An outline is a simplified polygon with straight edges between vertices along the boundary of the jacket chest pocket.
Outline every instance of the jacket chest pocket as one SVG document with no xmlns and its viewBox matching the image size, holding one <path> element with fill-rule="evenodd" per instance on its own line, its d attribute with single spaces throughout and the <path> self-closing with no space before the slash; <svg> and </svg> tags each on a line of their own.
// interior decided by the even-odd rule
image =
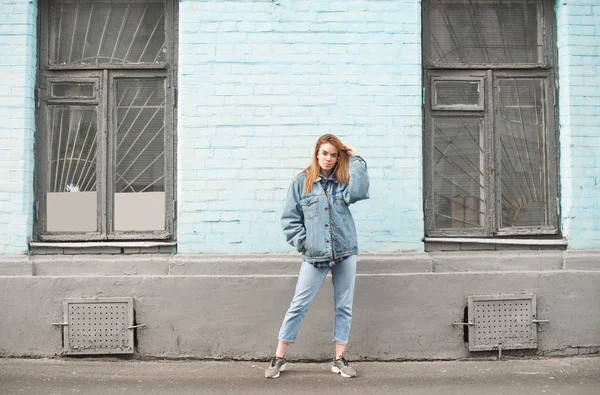
<svg viewBox="0 0 600 395">
<path fill-rule="evenodd" d="M 337 211 L 342 214 L 346 214 L 349 213 L 349 208 L 342 196 L 341 194 L 334 196 L 334 206 L 336 210 Z"/>
<path fill-rule="evenodd" d="M 305 220 L 311 220 L 317 217 L 319 213 L 318 197 L 314 196 L 310 197 L 304 199 L 300 202 Z"/>
</svg>

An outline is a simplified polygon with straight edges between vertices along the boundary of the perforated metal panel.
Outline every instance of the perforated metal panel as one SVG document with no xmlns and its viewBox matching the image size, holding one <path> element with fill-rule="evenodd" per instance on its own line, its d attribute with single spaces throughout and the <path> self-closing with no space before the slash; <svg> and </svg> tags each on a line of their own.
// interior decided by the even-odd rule
<svg viewBox="0 0 600 395">
<path fill-rule="evenodd" d="M 131 354 L 134 350 L 133 330 L 129 328 L 133 325 L 133 298 L 96 298 L 92 299 L 64 299 L 64 307 L 65 325 L 63 334 L 64 342 L 64 354 Z"/>
<path fill-rule="evenodd" d="M 469 351 L 475 351 L 491 350 L 524 349 L 537 348 L 537 326 L 533 321 L 536 315 L 536 302 L 535 295 L 524 295 L 501 295 L 473 296 L 469 297 L 469 319 L 474 324 L 469 326 Z"/>
</svg>

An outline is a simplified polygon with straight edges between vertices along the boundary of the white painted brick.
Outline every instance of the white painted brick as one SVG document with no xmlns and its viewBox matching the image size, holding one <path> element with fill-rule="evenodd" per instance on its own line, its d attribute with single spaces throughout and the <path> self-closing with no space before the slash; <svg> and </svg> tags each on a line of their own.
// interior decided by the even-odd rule
<svg viewBox="0 0 600 395">
<path fill-rule="evenodd" d="M 30 234 L 32 226 L 33 190 L 33 131 L 34 107 L 33 96 L 35 81 L 36 48 L 34 34 L 36 30 L 37 7 L 35 3 L 24 0 L 0 0 L 0 65 L 0 73 L 2 80 L 0 87 L 0 113 L 3 119 L 0 129 L 0 199 L 3 203 L 0 212 L 0 249 L 1 253 L 18 254 L 25 253 L 27 248 L 27 238 Z"/>
<path fill-rule="evenodd" d="M 573 3 L 559 3 L 557 11 L 559 37 L 559 82 L 562 89 L 559 93 L 561 145 L 561 184 L 563 232 L 569 240 L 569 248 L 600 248 L 599 235 L 600 214 L 597 209 L 589 209 L 597 204 L 600 193 L 598 186 L 598 163 L 596 159 L 600 156 L 600 139 L 598 139 L 597 126 L 600 117 L 598 113 L 598 102 L 596 98 L 600 97 L 600 81 L 597 76 L 597 68 L 600 63 L 600 52 L 597 51 L 600 33 L 595 24 L 600 20 L 599 16 L 593 16 L 592 1 L 580 1 Z M 593 30 L 591 26 L 592 17 L 595 22 Z"/>
<path fill-rule="evenodd" d="M 178 237 L 180 252 L 264 252 L 289 251 L 279 230 L 278 217 L 291 178 L 306 166 L 316 138 L 327 131 L 335 133 L 362 151 L 371 169 L 373 201 L 358 204 L 354 209 L 363 251 L 422 250 L 421 120 L 420 1 L 304 1 L 287 2 L 279 7 L 270 2 L 226 1 L 188 1 L 180 3 L 180 45 L 178 130 Z M 597 207 L 600 193 L 595 185 L 599 140 L 597 135 L 599 86 L 597 59 L 600 55 L 597 20 L 600 9 L 593 0 L 556 4 L 559 21 L 560 122 L 562 155 L 569 155 L 568 160 L 561 160 L 562 196 L 568 196 L 572 216 L 586 216 L 586 221 L 572 220 L 565 229 L 575 248 L 597 244 L 599 215 L 588 208 Z M 13 39 L 35 32 L 35 6 L 24 0 L 0 0 L 3 13 L 23 12 L 27 14 L 10 30 L 11 36 L 0 36 L 0 48 L 14 47 L 1 61 L 0 104 L 6 122 L 0 130 L 12 153 L 32 146 L 33 120 L 33 82 L 35 66 L 31 36 L 16 46 Z M 0 197 L 18 217 L 30 222 L 32 154 L 0 154 L 0 175 L 2 180 L 20 178 L 22 182 L 3 183 Z M 219 221 L 207 228 L 197 210 L 215 213 Z M 3 249 L 23 250 L 23 237 L 5 238 L 12 246 L 0 245 Z M 390 230 L 393 241 L 373 231 L 383 226 Z M 14 221 L 12 213 L 10 218 L 0 215 L 0 224 Z M 25 100 L 5 102 L 16 95 Z M 24 131 L 26 136 L 11 137 Z M 393 215 L 400 212 L 402 221 Z"/>
</svg>

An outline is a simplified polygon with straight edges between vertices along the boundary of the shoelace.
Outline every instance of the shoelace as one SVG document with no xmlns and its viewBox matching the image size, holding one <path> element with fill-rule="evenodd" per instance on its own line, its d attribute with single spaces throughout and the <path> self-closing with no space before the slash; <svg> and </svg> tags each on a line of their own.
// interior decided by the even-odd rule
<svg viewBox="0 0 600 395">
<path fill-rule="evenodd" d="M 276 365 L 277 359 L 283 359 L 285 358 L 272 357 L 270 366 L 273 367 Z"/>
<path fill-rule="evenodd" d="M 343 355 L 337 360 L 340 361 L 341 361 L 344 366 L 349 366 L 349 364 L 347 360 L 345 359 Z"/>
</svg>

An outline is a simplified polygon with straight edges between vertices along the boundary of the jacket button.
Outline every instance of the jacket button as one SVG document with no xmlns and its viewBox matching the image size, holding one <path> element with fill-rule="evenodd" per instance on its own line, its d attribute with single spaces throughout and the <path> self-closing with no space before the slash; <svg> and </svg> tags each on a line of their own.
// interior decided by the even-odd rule
<svg viewBox="0 0 600 395">
<path fill-rule="evenodd" d="M 325 210 L 328 210 L 328 207 L 325 207 Z"/>
<path fill-rule="evenodd" d="M 325 227 L 328 227 L 329 225 L 330 224 L 325 224 Z"/>
</svg>

